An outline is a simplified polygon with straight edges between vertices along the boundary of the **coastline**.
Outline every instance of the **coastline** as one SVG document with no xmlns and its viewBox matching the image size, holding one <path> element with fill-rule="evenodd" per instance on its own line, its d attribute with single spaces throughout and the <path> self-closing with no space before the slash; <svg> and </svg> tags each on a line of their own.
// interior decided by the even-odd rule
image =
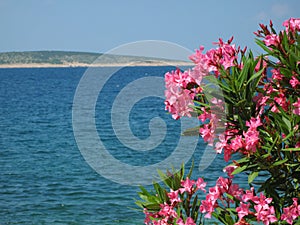
<svg viewBox="0 0 300 225">
<path fill-rule="evenodd" d="M 95 63 L 91 64 L 83 63 L 73 63 L 59 64 L 41 63 L 37 63 L 9 64 L 0 64 L 0 68 L 58 68 L 79 67 L 124 67 L 145 66 L 192 66 L 193 64 L 192 62 L 172 61 L 142 61 L 138 62 L 134 61 L 136 62 L 120 63 Z"/>
</svg>

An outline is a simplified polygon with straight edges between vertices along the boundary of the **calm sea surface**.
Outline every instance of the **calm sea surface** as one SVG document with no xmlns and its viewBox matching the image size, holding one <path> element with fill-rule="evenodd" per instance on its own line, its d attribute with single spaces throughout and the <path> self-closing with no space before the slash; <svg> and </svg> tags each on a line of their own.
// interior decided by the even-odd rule
<svg viewBox="0 0 300 225">
<path fill-rule="evenodd" d="M 30 68 L 26 69 L 0 69 L 0 202 L 0 224 L 143 224 L 143 214 L 131 209 L 135 207 L 134 200 L 137 196 L 138 187 L 118 184 L 103 177 L 92 169 L 82 156 L 74 137 L 72 125 L 72 106 L 76 88 L 86 68 Z M 114 157 L 123 162 L 135 166 L 149 165 L 161 161 L 172 153 L 172 148 L 178 143 L 176 138 L 179 134 L 178 121 L 174 121 L 164 110 L 163 99 L 155 98 L 146 98 L 136 103 L 132 108 L 129 120 L 132 133 L 142 139 L 151 135 L 148 128 L 149 120 L 156 116 L 161 117 L 168 125 L 168 131 L 164 142 L 153 152 L 139 152 L 123 146 L 116 138 L 110 125 L 111 117 L 103 118 L 109 114 L 115 98 L 120 90 L 130 82 L 145 76 L 163 76 L 166 71 L 170 71 L 173 67 L 127 67 L 117 72 L 123 76 L 113 77 L 106 83 L 102 93 L 97 101 L 95 119 L 98 132 L 105 143 L 106 147 Z M 196 175 L 205 176 L 212 186 L 224 165 L 222 159 L 218 157 L 211 166 L 201 173 L 196 168 Z M 205 146 L 200 139 L 194 154 L 196 167 Z M 126 171 L 119 171 L 120 174 L 126 175 Z"/>
</svg>

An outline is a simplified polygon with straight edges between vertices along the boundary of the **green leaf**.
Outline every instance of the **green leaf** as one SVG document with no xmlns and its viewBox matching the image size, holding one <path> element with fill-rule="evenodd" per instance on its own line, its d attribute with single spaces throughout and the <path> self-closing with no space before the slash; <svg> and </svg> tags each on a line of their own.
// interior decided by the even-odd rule
<svg viewBox="0 0 300 225">
<path fill-rule="evenodd" d="M 253 182 L 254 179 L 258 176 L 259 172 L 255 171 L 253 171 L 248 177 L 248 182 L 249 184 Z"/>
<path fill-rule="evenodd" d="M 247 170 L 247 165 L 245 165 L 241 167 L 237 167 L 232 173 L 232 175 L 233 175 L 243 172 L 246 168 Z"/>
<path fill-rule="evenodd" d="M 245 80 L 247 79 L 248 73 L 250 67 L 251 59 L 248 59 L 244 64 L 244 66 L 239 75 L 238 80 L 237 78 L 235 83 L 239 90 L 240 90 L 242 86 L 243 85 Z"/>
<path fill-rule="evenodd" d="M 249 157 L 244 157 L 238 160 L 235 161 L 239 164 L 249 162 L 250 158 L 249 160 Z M 236 164 L 232 164 L 230 165 L 234 165 Z"/>
<path fill-rule="evenodd" d="M 283 142 L 287 140 L 292 136 L 294 136 L 296 130 L 294 130 L 288 134 L 283 140 Z"/>
<path fill-rule="evenodd" d="M 274 163 L 273 163 L 272 167 L 274 167 L 282 164 L 288 161 L 288 158 L 285 159 L 277 161 Z M 300 150 L 300 149 L 299 148 L 299 150 Z"/>
<path fill-rule="evenodd" d="M 153 186 L 155 188 L 156 192 L 157 193 L 159 198 L 162 202 L 166 202 L 167 198 L 165 191 L 166 190 L 162 188 L 158 183 L 154 183 Z"/>
<path fill-rule="evenodd" d="M 272 55 L 273 52 L 266 46 L 265 46 L 264 42 L 258 39 L 256 39 L 255 42 L 265 51 L 269 54 Z"/>
<path fill-rule="evenodd" d="M 225 219 L 228 225 L 233 225 L 234 223 L 234 222 L 231 216 L 229 215 L 231 214 L 225 214 Z"/>
<path fill-rule="evenodd" d="M 193 216 L 198 209 L 199 208 L 197 204 L 198 202 L 198 195 L 196 195 L 193 202 L 192 207 L 191 214 L 193 218 L 195 216 Z"/>
<path fill-rule="evenodd" d="M 216 85 L 216 86 L 221 88 L 221 89 L 229 92 L 231 91 L 230 87 L 227 86 L 226 83 L 224 83 L 215 78 L 215 76 L 211 76 L 213 75 L 209 76 L 206 76 L 202 79 L 208 80 L 208 83 L 212 83 Z M 205 92 L 210 90 L 211 88 L 206 90 L 205 87 L 203 87 L 204 91 Z"/>
<path fill-rule="evenodd" d="M 251 76 L 251 78 L 247 81 L 246 85 L 249 85 L 250 82 L 255 79 L 261 76 L 261 75 L 264 70 L 264 68 L 260 70 L 256 73 Z"/>
<path fill-rule="evenodd" d="M 160 204 L 154 203 L 150 203 L 142 205 L 145 207 L 143 208 L 146 208 L 150 211 L 159 211 L 161 209 Z"/>
<path fill-rule="evenodd" d="M 191 178 L 194 167 L 194 160 L 192 160 L 192 164 L 188 174 L 187 173 L 187 177 Z"/>
<path fill-rule="evenodd" d="M 282 149 L 282 151 L 300 151 L 300 148 L 284 148 L 286 149 Z"/>
</svg>

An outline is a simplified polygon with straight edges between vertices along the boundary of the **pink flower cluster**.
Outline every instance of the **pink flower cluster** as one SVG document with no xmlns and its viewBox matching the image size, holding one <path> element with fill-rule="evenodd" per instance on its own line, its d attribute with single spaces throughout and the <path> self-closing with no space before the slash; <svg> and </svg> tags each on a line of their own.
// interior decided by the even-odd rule
<svg viewBox="0 0 300 225">
<path fill-rule="evenodd" d="M 255 32 L 255 36 L 256 35 L 259 37 L 264 37 L 263 43 L 264 42 L 267 47 L 268 45 L 271 49 L 274 47 L 278 47 L 282 41 L 280 36 L 281 34 L 282 36 L 282 32 L 280 32 L 280 35 L 274 33 L 271 33 L 267 27 L 265 25 L 261 24 L 260 23 L 260 27 L 263 29 L 261 31 Z M 293 34 L 300 31 L 300 19 L 292 18 L 291 18 L 282 23 L 284 24 L 283 25 L 286 29 L 284 30 L 288 33 Z M 273 28 L 273 24 L 271 20 L 270 23 L 270 27 Z"/>
<path fill-rule="evenodd" d="M 166 89 L 165 94 L 166 98 L 165 102 L 166 108 L 172 115 L 173 119 L 178 119 L 183 116 L 188 116 L 189 118 L 194 110 L 193 107 L 195 101 L 197 101 L 203 94 L 201 86 L 203 77 L 213 73 L 217 78 L 220 74 L 220 69 L 224 69 L 226 70 L 234 66 L 241 68 L 243 65 L 238 63 L 237 58 L 241 48 L 236 49 L 235 45 L 231 45 L 232 39 L 230 39 L 226 44 L 221 38 L 217 44 L 219 48 L 208 50 L 204 55 L 203 50 L 205 48 L 201 47 L 189 58 L 195 63 L 195 67 L 191 70 L 183 72 L 179 70 L 174 71 L 165 74 Z M 228 161 L 233 153 L 239 151 L 244 154 L 249 155 L 254 153 L 259 142 L 259 133 L 256 127 L 251 126 L 248 130 L 240 134 L 236 133 L 239 131 L 230 128 L 230 124 L 226 128 L 225 133 L 217 134 L 216 130 L 219 127 L 224 127 L 224 124 L 218 114 L 224 113 L 225 108 L 225 104 L 221 99 L 211 98 L 210 107 L 201 107 L 200 109 L 201 113 L 198 118 L 204 124 L 199 128 L 199 133 L 206 142 L 212 146 L 215 144 L 215 149 L 218 154 L 222 153 L 223 149 L 225 150 L 224 155 L 225 160 Z"/>
<path fill-rule="evenodd" d="M 221 204 L 226 207 L 227 206 L 231 203 L 233 203 L 232 199 L 228 198 L 227 194 L 233 196 L 237 199 L 241 199 L 241 195 L 244 191 L 236 184 L 232 184 L 232 179 L 228 178 L 219 177 L 217 181 L 215 186 L 210 188 L 208 194 L 206 195 L 206 199 L 201 201 L 200 210 L 201 213 L 206 213 L 205 218 L 211 218 L 212 211 L 213 213 L 215 209 L 215 208 L 220 207 L 220 203 Z"/>
<path fill-rule="evenodd" d="M 195 93 L 187 89 L 187 85 L 192 82 L 193 82 L 192 78 L 188 75 L 188 71 L 183 73 L 178 69 L 177 70 L 170 73 L 169 72 L 165 74 L 165 83 L 166 89 L 165 94 L 166 98 L 165 103 L 165 109 L 171 113 L 173 118 L 175 119 L 179 119 L 181 117 L 186 116 L 191 117 L 190 113 L 194 110 L 190 107 L 194 105 L 193 99 L 194 101 Z"/>
<path fill-rule="evenodd" d="M 273 113 L 280 113 L 280 109 L 300 116 L 300 98 L 293 102 L 288 98 L 289 94 L 286 92 L 292 89 L 299 89 L 300 85 L 300 79 L 299 74 L 293 73 L 289 78 L 281 73 L 280 69 L 274 68 L 272 71 L 272 78 L 263 77 L 270 82 L 261 82 L 264 93 L 259 92 L 253 97 L 258 113 L 256 118 L 251 118 L 251 120 L 257 120 L 259 126 L 249 125 L 247 130 L 241 131 L 232 124 L 222 124 L 218 112 L 223 111 L 225 103 L 219 99 L 213 98 L 210 103 L 210 107 L 198 107 L 196 112 L 200 114 L 198 118 L 203 123 L 199 130 L 200 136 L 210 145 L 215 147 L 216 152 L 220 154 L 224 151 L 224 158 L 227 162 L 235 152 L 239 152 L 245 155 L 249 156 L 255 153 L 257 149 L 262 143 L 260 143 L 260 135 L 258 127 L 262 125 L 262 121 L 269 120 L 263 114 L 269 107 Z M 183 116 L 190 116 L 195 109 L 193 108 L 205 94 L 201 86 L 204 77 L 213 74 L 218 78 L 224 75 L 219 71 L 226 70 L 235 67 L 239 69 L 243 69 L 243 62 L 238 63 L 238 55 L 245 53 L 231 44 L 232 38 L 225 43 L 221 38 L 217 44 L 219 46 L 215 49 L 211 49 L 204 53 L 204 47 L 202 47 L 189 57 L 195 64 L 194 69 L 183 72 L 178 70 L 165 74 L 166 88 L 166 100 L 165 102 L 166 108 L 172 115 L 174 119 L 178 119 Z M 257 32 L 257 36 L 264 38 L 265 45 L 281 48 L 281 44 L 280 35 L 273 33 L 265 26 L 260 24 L 262 30 Z M 283 23 L 288 31 L 296 32 L 300 31 L 299 25 L 300 19 L 291 18 Z M 259 60 L 255 69 L 257 72 L 261 67 L 265 68 L 266 64 L 265 60 Z M 225 132 L 218 134 L 217 132 L 217 127 L 225 127 Z M 270 27 L 274 26 L 271 21 Z M 286 85 L 291 85 L 287 89 Z M 250 120 L 246 123 L 250 124 Z"/>
<path fill-rule="evenodd" d="M 248 156 L 255 153 L 260 141 L 259 133 L 258 129 L 262 124 L 262 123 L 259 117 L 253 118 L 253 117 L 248 121 L 246 121 L 246 125 L 248 128 L 248 130 L 244 131 L 240 135 L 237 129 L 230 129 L 230 124 L 227 124 L 227 128 L 225 131 L 225 135 L 221 135 L 219 136 L 219 140 L 216 144 L 216 149 L 217 153 L 222 153 L 223 148 L 224 150 L 224 158 L 226 162 L 229 161 L 230 158 L 233 153 L 238 152 Z"/>
<path fill-rule="evenodd" d="M 274 34 L 270 34 L 266 36 L 264 42 L 266 46 L 272 46 L 270 45 L 278 46 L 280 44 L 280 40 L 278 35 Z"/>
<path fill-rule="evenodd" d="M 271 69 L 272 77 L 269 83 L 265 83 L 263 89 L 265 91 L 265 95 L 261 94 L 261 93 L 253 99 L 256 103 L 257 107 L 256 108 L 260 111 L 260 115 L 262 114 L 264 107 L 269 106 L 272 112 L 279 113 L 280 111 L 278 108 L 279 105 L 284 111 L 288 112 L 292 104 L 292 113 L 297 114 L 295 115 L 300 115 L 300 98 L 298 97 L 296 102 L 292 103 L 287 98 L 288 93 L 287 92 L 291 89 L 296 89 L 300 87 L 300 79 L 299 75 L 293 75 L 290 79 L 285 77 L 284 75 L 280 73 L 279 69 Z M 291 86 L 286 87 L 287 83 Z M 273 98 L 272 100 L 271 95 Z"/>
<path fill-rule="evenodd" d="M 245 119 L 238 117 L 239 120 L 231 118 L 230 122 L 221 123 L 220 113 L 225 111 L 225 102 L 216 98 L 210 99 L 209 105 L 205 97 L 203 81 L 205 76 L 212 75 L 223 82 L 235 71 L 241 72 L 244 66 L 242 61 L 238 61 L 239 53 L 243 56 L 245 52 L 231 44 L 232 38 L 226 44 L 220 38 L 217 49 L 208 50 L 205 54 L 202 45 L 190 58 L 195 64 L 193 69 L 183 72 L 178 70 L 165 74 L 166 89 L 165 93 L 166 97 L 165 106 L 175 119 L 185 116 L 190 117 L 192 112 L 198 113 L 198 119 L 202 122 L 199 133 L 208 144 L 214 146 L 217 153 L 224 153 L 224 160 L 229 161 L 233 153 L 240 153 L 249 157 L 266 153 L 264 144 L 268 143 L 262 136 L 269 132 L 270 136 L 279 132 L 283 148 L 300 148 L 300 132 L 298 124 L 294 127 L 292 141 L 284 141 L 285 137 L 291 132 L 284 134 L 285 130 L 278 130 L 273 121 L 277 118 L 297 118 L 300 114 L 300 99 L 299 95 L 300 81 L 299 69 L 300 61 L 294 63 L 290 68 L 280 61 L 276 64 L 272 63 L 271 77 L 266 76 L 266 63 L 268 59 L 264 58 L 258 62 L 252 74 L 264 69 L 261 77 L 253 95 L 251 95 L 253 107 L 257 110 Z M 239 220 L 235 225 L 248 224 L 247 219 L 255 216 L 256 220 L 268 225 L 281 219 L 290 224 L 300 216 L 300 210 L 299 199 L 294 198 L 291 206 L 284 208 L 280 218 L 275 216 L 274 202 L 272 198 L 268 198 L 262 193 L 256 195 L 253 188 L 249 190 L 244 190 L 232 182 L 232 172 L 239 164 L 233 167 L 228 167 L 224 170 L 228 172 L 229 178 L 220 177 L 217 181 L 215 186 L 209 189 L 205 199 L 201 201 L 200 212 L 206 214 L 205 218 L 210 218 L 215 209 L 219 207 L 228 208 L 234 203 L 239 203 L 238 207 L 234 207 L 238 216 Z M 181 183 L 182 187 L 175 191 L 171 190 L 168 194 L 169 202 L 162 204 L 159 212 L 155 214 L 145 214 L 149 217 L 156 218 L 155 222 L 145 224 L 166 224 L 174 221 L 180 224 L 195 224 L 189 216 L 186 220 L 177 215 L 175 208 L 183 202 L 183 195 L 191 196 L 198 190 L 205 192 L 206 183 L 200 178 L 196 181 L 187 178 Z M 282 41 L 285 37 L 292 46 L 300 30 L 300 19 L 292 18 L 282 23 L 286 30 L 278 34 L 274 32 L 272 21 L 270 23 L 270 31 L 267 26 L 260 24 L 261 30 L 254 34 L 263 39 L 261 44 L 269 47 L 270 51 L 279 52 L 283 55 L 289 56 Z M 225 127 L 224 132 L 217 133 L 219 127 Z M 236 111 L 234 117 L 242 111 L 237 107 Z M 270 157 L 265 160 L 276 160 Z M 291 67 L 298 68 L 292 71 Z M 298 156 L 300 152 L 294 151 Z M 281 143 L 278 148 L 280 151 Z M 284 36 L 286 31 L 288 35 Z"/>
<path fill-rule="evenodd" d="M 197 181 L 191 180 L 187 176 L 186 180 L 181 181 L 181 186 L 183 187 L 179 189 L 179 191 L 181 194 L 185 193 L 185 192 L 189 194 L 193 194 L 198 190 L 202 190 L 203 192 L 207 191 L 205 190 L 206 184 L 202 178 L 198 178 Z"/>
<path fill-rule="evenodd" d="M 240 201 L 239 206 L 235 208 L 239 218 L 239 220 L 235 225 L 241 224 L 245 224 L 245 218 L 248 214 L 256 217 L 257 221 L 262 221 L 266 225 L 277 221 L 275 213 L 274 207 L 270 205 L 272 202 L 272 198 L 266 198 L 261 192 L 259 196 L 254 195 L 254 189 L 244 191 L 237 184 L 233 184 L 231 178 L 226 178 L 220 177 L 217 181 L 216 186 L 209 189 L 209 193 L 206 195 L 206 199 L 201 201 L 200 212 L 202 213 L 206 213 L 205 218 L 211 218 L 211 215 L 217 207 L 229 207 L 230 204 L 235 202 L 227 195 L 234 197 L 234 199 Z M 252 204 L 255 211 L 251 211 L 250 208 L 251 204 Z M 288 217 L 291 214 L 287 214 Z"/>
<path fill-rule="evenodd" d="M 191 106 L 195 105 L 193 101 L 197 94 L 201 93 L 203 91 L 200 87 L 203 77 L 213 73 L 218 76 L 219 72 L 219 68 L 224 67 L 222 68 L 227 69 L 235 65 L 235 64 L 239 50 L 236 50 L 234 45 L 230 45 L 232 39 L 225 44 L 221 38 L 218 43 L 215 43 L 220 47 L 216 49 L 212 49 L 208 51 L 204 54 L 201 52 L 205 49 L 201 46 L 199 50 L 196 50 L 196 53 L 190 56 L 190 59 L 196 64 L 193 69 L 188 71 L 182 72 L 178 69 L 175 71 L 169 72 L 165 74 L 165 83 L 166 89 L 165 94 L 166 98 L 165 103 L 165 109 L 171 113 L 174 119 L 178 119 L 181 117 L 186 116 L 190 117 L 193 110 Z"/>
<path fill-rule="evenodd" d="M 177 213 L 172 206 L 171 206 L 166 203 L 162 204 L 161 203 L 160 208 L 161 208 L 159 212 L 148 212 L 148 210 L 146 209 L 144 209 L 145 218 L 144 223 L 147 225 L 166 225 L 173 224 L 178 216 Z"/>
<path fill-rule="evenodd" d="M 240 202 L 240 206 L 236 208 L 240 221 L 241 220 L 246 216 L 251 214 L 253 215 L 254 214 L 257 219 L 257 221 L 261 221 L 265 224 L 267 225 L 276 221 L 277 221 L 277 219 L 275 215 L 275 211 L 273 206 L 270 206 L 270 203 L 272 203 L 272 198 L 266 198 L 266 196 L 262 193 L 261 192 L 259 196 L 254 195 L 254 190 L 252 187 L 251 190 L 246 190 L 245 194 L 242 197 L 243 202 Z M 247 202 L 251 202 L 254 206 L 255 212 L 250 211 L 249 208 L 250 204 Z"/>
<path fill-rule="evenodd" d="M 289 30 L 294 33 L 298 31 L 300 31 L 300 19 L 296 18 L 291 18 L 287 20 L 283 23 L 283 26 L 287 27 L 286 28 L 287 33 Z"/>
<path fill-rule="evenodd" d="M 202 178 L 198 178 L 196 181 L 192 180 L 187 177 L 186 179 L 181 181 L 181 187 L 177 190 L 171 190 L 167 193 L 168 201 L 160 205 L 160 210 L 157 212 L 150 212 L 146 209 L 144 209 L 145 219 L 145 225 L 166 225 L 173 224 L 184 225 L 196 225 L 192 218 L 188 216 L 184 221 L 183 215 L 178 215 L 177 212 L 178 208 L 181 208 L 182 199 L 184 198 L 184 194 L 188 195 L 190 199 L 198 190 L 205 191 L 206 184 Z"/>
<path fill-rule="evenodd" d="M 288 224 L 293 224 L 293 221 L 297 219 L 300 215 L 300 205 L 298 203 L 299 200 L 297 198 L 293 198 L 293 204 L 291 206 L 284 208 L 283 209 L 283 214 L 281 216 L 281 220 L 285 220 Z"/>
<path fill-rule="evenodd" d="M 296 100 L 298 101 L 292 104 L 294 108 L 293 111 L 294 114 L 299 115 L 300 115 L 300 98 L 299 98 Z"/>
<path fill-rule="evenodd" d="M 202 77 L 207 75 L 210 73 L 214 73 L 215 75 L 219 75 L 219 69 L 222 67 L 226 70 L 231 67 L 236 65 L 237 56 L 239 51 L 235 47 L 235 45 L 231 45 L 231 43 L 233 39 L 233 37 L 226 43 L 224 43 L 222 39 L 219 39 L 219 43 L 214 43 L 219 46 L 218 48 L 209 50 L 204 54 L 202 53 L 205 47 L 201 46 L 199 50 L 196 50 L 196 53 L 190 56 L 190 58 L 195 64 L 196 65 L 193 70 L 194 72 L 194 76 L 199 77 L 200 82 Z"/>
<path fill-rule="evenodd" d="M 205 124 L 199 129 L 199 133 L 206 143 L 207 141 L 209 145 L 213 146 L 216 137 L 216 133 L 215 133 L 218 123 L 219 125 L 220 120 L 215 113 L 207 113 L 205 109 L 203 108 L 204 113 L 199 116 L 199 119 L 203 122 L 207 120 L 209 120 L 209 122 Z"/>
<path fill-rule="evenodd" d="M 275 214 L 274 206 L 272 206 L 272 198 L 268 198 L 262 193 L 256 195 L 253 187 L 249 190 L 245 190 L 239 187 L 239 185 L 233 183 L 231 172 L 237 167 L 233 166 L 229 166 L 224 169 L 229 174 L 230 178 L 219 177 L 215 186 L 210 188 L 204 200 L 202 200 L 199 209 L 200 213 L 205 214 L 205 218 L 211 218 L 211 214 L 219 207 L 225 209 L 233 206 L 239 219 L 234 225 L 248 225 L 247 219 L 255 217 L 258 222 L 262 221 L 263 224 L 268 225 L 277 221 L 278 219 Z M 167 202 L 160 204 L 160 210 L 156 212 L 150 212 L 146 209 L 144 209 L 145 219 L 145 225 L 167 225 L 171 224 L 186 225 L 196 225 L 195 221 L 190 216 L 184 217 L 182 205 L 184 199 L 192 199 L 192 197 L 199 190 L 205 193 L 206 184 L 202 178 L 198 178 L 197 180 L 192 180 L 187 177 L 186 179 L 181 181 L 181 187 L 177 190 L 171 190 L 167 194 L 168 198 Z M 299 199 L 293 197 L 293 203 L 290 207 L 283 208 L 283 212 L 280 219 L 286 221 L 288 224 L 292 224 L 300 215 L 300 206 L 298 203 Z M 239 202 L 238 206 L 235 204 Z"/>
</svg>

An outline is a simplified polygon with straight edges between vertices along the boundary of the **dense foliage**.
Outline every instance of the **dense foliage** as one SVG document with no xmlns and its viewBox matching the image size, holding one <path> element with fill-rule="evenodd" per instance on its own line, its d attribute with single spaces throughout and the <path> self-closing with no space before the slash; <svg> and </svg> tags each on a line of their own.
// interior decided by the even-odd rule
<svg viewBox="0 0 300 225">
<path fill-rule="evenodd" d="M 161 173 L 165 183 L 165 187 L 154 184 L 155 192 L 151 193 L 142 188 L 139 194 L 143 201 L 136 202 L 143 208 L 146 216 L 145 224 L 203 224 L 205 218 L 214 217 L 223 224 L 234 224 L 239 225 L 260 222 L 264 224 L 300 224 L 300 194 L 299 190 L 300 180 L 300 38 L 300 19 L 291 18 L 283 23 L 284 30 L 276 32 L 271 21 L 268 26 L 260 24 L 260 29 L 255 34 L 257 38 L 256 43 L 263 49 L 264 53 L 256 58 L 251 51 L 247 51 L 232 44 L 233 38 L 225 42 L 220 38 L 216 48 L 204 52 L 204 47 L 200 47 L 190 58 L 196 64 L 192 69 L 185 71 L 178 70 L 169 72 L 165 76 L 166 88 L 166 108 L 172 115 L 174 119 L 179 119 L 184 116 L 190 117 L 196 114 L 201 122 L 199 133 L 208 144 L 214 146 L 216 153 L 224 155 L 228 177 L 221 177 L 216 181 L 216 185 L 206 190 L 205 177 L 197 180 L 190 180 L 191 171 L 185 176 L 183 167 L 180 171 L 165 175 Z M 234 183 L 234 176 L 238 173 L 246 173 L 248 177 L 249 189 L 245 190 Z M 198 199 L 198 191 L 206 192 L 206 198 L 202 200 Z M 238 160 L 232 160 L 233 155 L 239 158 Z M 220 92 L 216 91 L 216 86 L 220 88 Z"/>
</svg>

